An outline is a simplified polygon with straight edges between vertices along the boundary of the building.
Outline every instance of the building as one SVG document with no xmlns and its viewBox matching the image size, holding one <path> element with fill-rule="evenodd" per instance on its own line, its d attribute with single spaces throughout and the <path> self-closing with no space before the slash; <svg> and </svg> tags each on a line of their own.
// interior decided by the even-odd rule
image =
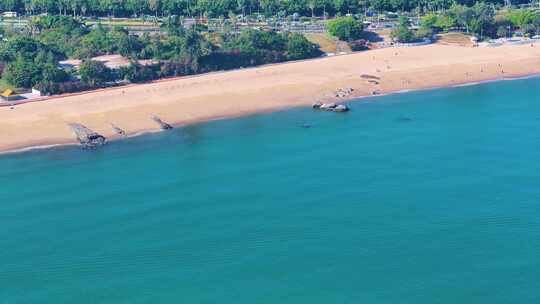
<svg viewBox="0 0 540 304">
<path fill-rule="evenodd" d="M 39 90 L 35 88 L 33 88 L 32 87 L 31 94 L 36 96 L 39 97 L 43 96 L 43 93 Z"/>
<path fill-rule="evenodd" d="M 19 95 L 15 94 L 15 92 L 14 91 L 10 89 L 6 89 L 5 91 L 0 94 L 0 98 L 4 101 L 13 101 L 19 99 Z"/>
</svg>

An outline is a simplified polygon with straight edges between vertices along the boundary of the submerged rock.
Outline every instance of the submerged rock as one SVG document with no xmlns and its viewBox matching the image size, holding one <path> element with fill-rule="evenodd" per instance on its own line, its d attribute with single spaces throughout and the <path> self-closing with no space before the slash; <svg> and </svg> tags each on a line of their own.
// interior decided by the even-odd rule
<svg viewBox="0 0 540 304">
<path fill-rule="evenodd" d="M 412 122 L 413 120 L 412 118 L 408 117 L 399 117 L 395 120 L 398 122 Z"/>
</svg>

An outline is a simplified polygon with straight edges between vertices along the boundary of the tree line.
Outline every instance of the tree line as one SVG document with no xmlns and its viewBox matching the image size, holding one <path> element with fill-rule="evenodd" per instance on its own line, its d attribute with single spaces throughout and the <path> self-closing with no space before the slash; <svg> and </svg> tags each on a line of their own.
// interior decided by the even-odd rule
<svg viewBox="0 0 540 304">
<path fill-rule="evenodd" d="M 409 11 L 417 9 L 425 11 L 439 10 L 448 8 L 455 4 L 471 6 L 481 2 L 489 4 L 503 5 L 505 0 L 0 0 L 0 11 L 14 11 L 24 14 L 39 14 L 43 13 L 79 16 L 102 16 L 125 17 L 149 15 L 158 16 L 168 16 L 175 15 L 197 17 L 226 17 L 232 14 L 263 14 L 269 16 L 283 16 L 295 14 L 306 16 L 329 16 L 365 13 L 370 10 L 383 11 Z M 529 0 L 513 0 L 513 4 L 529 3 Z"/>
<path fill-rule="evenodd" d="M 247 30 L 240 33 L 213 33 L 201 32 L 195 27 L 186 28 L 182 23 L 182 19 L 174 16 L 166 19 L 162 26 L 166 34 L 151 36 L 147 34 L 141 36 L 131 35 L 121 27 L 107 28 L 100 26 L 89 28 L 75 18 L 66 16 L 34 17 L 22 33 L 11 34 L 5 41 L 0 42 L 0 62 L 3 69 L 2 77 L 16 87 L 37 87 L 50 94 L 54 94 L 77 91 L 104 86 L 117 81 L 141 82 L 164 77 L 186 75 L 222 70 L 317 57 L 322 54 L 317 45 L 309 42 L 302 34 L 269 32 L 254 30 Z M 109 69 L 102 63 L 90 59 L 103 54 L 120 54 L 132 61 L 129 66 L 113 70 Z M 84 61 L 79 69 L 71 71 L 59 68 L 59 61 L 68 58 L 76 58 Z M 148 64 L 140 64 L 140 60 L 145 60 Z"/>
<path fill-rule="evenodd" d="M 443 31 L 448 31 L 455 28 L 460 28 L 469 34 L 473 34 L 482 40 L 486 38 L 502 38 L 512 34 L 516 30 L 527 36 L 534 36 L 540 34 L 540 12 L 524 9 L 512 9 L 496 11 L 490 6 L 484 3 L 478 3 L 471 7 L 455 5 L 448 10 L 441 14 L 428 14 L 422 17 L 421 22 L 423 29 L 429 29 L 436 33 Z"/>
<path fill-rule="evenodd" d="M 514 32 L 519 31 L 523 35 L 532 37 L 540 34 L 540 12 L 526 9 L 508 9 L 496 11 L 493 7 L 485 3 L 477 3 L 470 7 L 462 5 L 454 5 L 443 12 L 439 13 L 428 13 L 421 18 L 421 25 L 419 29 L 415 31 L 411 30 L 408 18 L 401 16 L 399 19 L 398 26 L 392 31 L 391 35 L 394 40 L 398 42 L 413 42 L 418 41 L 424 38 L 429 38 L 436 34 L 458 29 L 463 31 L 468 34 L 474 35 L 481 40 L 488 38 L 503 38 L 511 36 Z"/>
</svg>

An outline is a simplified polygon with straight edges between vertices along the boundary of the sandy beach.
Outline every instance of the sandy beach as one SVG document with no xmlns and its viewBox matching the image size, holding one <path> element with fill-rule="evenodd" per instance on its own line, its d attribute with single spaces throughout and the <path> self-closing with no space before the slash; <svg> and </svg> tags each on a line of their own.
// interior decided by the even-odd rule
<svg viewBox="0 0 540 304">
<path fill-rule="evenodd" d="M 81 123 L 111 139 L 116 137 L 111 124 L 118 126 L 131 135 L 158 130 L 159 126 L 150 117 L 155 115 L 169 123 L 179 125 L 226 117 L 233 117 L 253 113 L 279 110 L 284 108 L 309 105 L 316 101 L 335 101 L 344 100 L 335 97 L 335 91 L 350 86 L 355 92 L 346 98 L 369 96 L 375 91 L 384 94 L 402 91 L 455 85 L 531 75 L 540 73 L 540 46 L 518 45 L 493 48 L 474 48 L 439 45 L 431 45 L 418 47 L 382 49 L 342 56 L 246 69 L 109 89 L 72 96 L 54 98 L 44 101 L 9 107 L 0 107 L 0 151 L 8 151 L 35 146 L 76 143 L 76 139 L 67 123 Z M 380 77 L 377 84 L 361 76 L 365 74 Z"/>
</svg>

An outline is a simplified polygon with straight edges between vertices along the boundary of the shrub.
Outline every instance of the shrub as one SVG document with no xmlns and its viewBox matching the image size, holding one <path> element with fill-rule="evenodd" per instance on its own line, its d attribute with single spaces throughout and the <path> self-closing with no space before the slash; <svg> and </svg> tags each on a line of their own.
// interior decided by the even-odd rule
<svg viewBox="0 0 540 304">
<path fill-rule="evenodd" d="M 502 38 L 507 37 L 508 35 L 508 31 L 506 27 L 507 26 L 499 26 L 497 30 L 497 34 L 496 32 L 497 37 Z"/>
<path fill-rule="evenodd" d="M 353 51 L 361 51 L 368 50 L 369 48 L 369 41 L 368 41 L 364 39 L 358 39 L 360 40 L 356 40 L 349 43 L 350 46 Z"/>
<path fill-rule="evenodd" d="M 432 29 L 428 28 L 419 28 L 414 35 L 417 40 L 422 40 L 426 38 L 430 39 L 433 37 L 434 33 Z"/>
<path fill-rule="evenodd" d="M 130 82 L 134 83 L 145 82 L 153 80 L 157 78 L 158 74 L 156 70 L 151 66 L 142 65 L 134 62 L 127 67 L 120 68 L 120 78 L 126 79 Z"/>
<path fill-rule="evenodd" d="M 88 90 L 94 88 L 87 84 L 80 81 L 70 81 L 66 82 L 57 83 L 53 82 L 43 82 L 39 83 L 34 87 L 46 95 L 53 95 L 78 92 Z"/>
</svg>

